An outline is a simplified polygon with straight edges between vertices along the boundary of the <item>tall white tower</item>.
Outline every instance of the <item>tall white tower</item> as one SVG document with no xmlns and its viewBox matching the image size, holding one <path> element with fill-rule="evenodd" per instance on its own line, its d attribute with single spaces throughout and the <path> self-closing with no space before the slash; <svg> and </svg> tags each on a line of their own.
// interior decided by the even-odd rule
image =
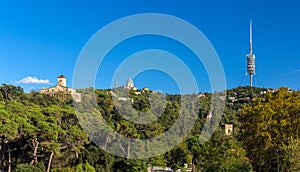
<svg viewBox="0 0 300 172">
<path fill-rule="evenodd" d="M 250 21 L 250 52 L 247 56 L 246 54 L 247 64 L 247 74 L 250 75 L 250 87 L 254 86 L 253 85 L 253 76 L 255 73 L 255 55 L 253 54 L 252 43 L 252 21 Z"/>
<path fill-rule="evenodd" d="M 57 77 L 57 85 L 63 86 L 66 87 L 66 77 L 62 75 L 61 75 Z"/>
</svg>

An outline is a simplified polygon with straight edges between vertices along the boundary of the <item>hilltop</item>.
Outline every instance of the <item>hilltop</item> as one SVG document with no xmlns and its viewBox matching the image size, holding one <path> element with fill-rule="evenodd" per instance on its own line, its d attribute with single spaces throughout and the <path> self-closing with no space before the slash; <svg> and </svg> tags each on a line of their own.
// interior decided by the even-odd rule
<svg viewBox="0 0 300 172">
<path fill-rule="evenodd" d="M 109 149 L 116 140 L 105 133 L 97 133 L 103 138 L 99 143 L 102 148 L 94 144 L 79 124 L 78 115 L 73 107 L 74 103 L 70 95 L 58 96 L 45 95 L 36 92 L 24 93 L 21 87 L 3 84 L 0 88 L 0 125 L 2 168 L 6 171 L 73 171 L 77 170 L 88 171 L 145 171 L 150 167 L 158 166 L 186 170 L 193 169 L 197 171 L 274 171 L 277 167 L 277 154 L 281 163 L 280 168 L 284 171 L 299 169 L 300 149 L 299 133 L 300 129 L 300 91 L 292 91 L 286 88 L 273 89 L 249 87 L 239 87 L 225 91 L 227 96 L 221 97 L 225 102 L 224 114 L 212 138 L 203 144 L 199 144 L 202 129 L 212 113 L 210 108 L 212 93 L 198 93 L 199 107 L 198 118 L 188 136 L 178 145 L 171 150 L 161 155 L 146 159 L 129 159 L 134 155 L 127 152 L 134 152 L 135 147 L 130 147 L 130 143 L 118 146 L 127 154 L 127 158 L 123 158 L 109 154 L 103 148 Z M 162 95 L 166 96 L 166 106 L 161 116 L 156 120 L 148 124 L 139 124 L 129 121 L 119 112 L 111 90 L 103 90 L 95 89 L 96 105 L 87 105 L 98 108 L 91 109 L 102 115 L 97 120 L 104 120 L 118 133 L 133 139 L 144 139 L 151 138 L 161 135 L 173 126 L 180 113 L 182 95 L 175 95 L 160 93 L 153 93 L 158 96 Z M 150 91 L 139 91 L 129 90 L 129 99 L 121 100 L 117 103 L 129 103 L 136 111 L 130 110 L 128 104 L 122 106 L 131 117 L 138 118 L 146 114 L 152 116 L 150 98 Z M 229 133 L 225 133 L 225 124 L 232 124 L 233 130 Z M 77 91 L 82 94 L 91 88 Z M 280 155 L 273 150 L 280 150 Z M 96 133 L 96 129 L 90 128 Z"/>
</svg>

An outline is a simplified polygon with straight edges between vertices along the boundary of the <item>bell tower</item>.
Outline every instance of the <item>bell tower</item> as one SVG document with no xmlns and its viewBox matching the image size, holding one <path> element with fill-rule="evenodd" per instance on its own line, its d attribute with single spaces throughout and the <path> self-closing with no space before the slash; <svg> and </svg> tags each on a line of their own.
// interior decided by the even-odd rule
<svg viewBox="0 0 300 172">
<path fill-rule="evenodd" d="M 66 77 L 62 75 L 61 75 L 57 77 L 57 85 L 63 86 L 66 87 Z"/>
</svg>

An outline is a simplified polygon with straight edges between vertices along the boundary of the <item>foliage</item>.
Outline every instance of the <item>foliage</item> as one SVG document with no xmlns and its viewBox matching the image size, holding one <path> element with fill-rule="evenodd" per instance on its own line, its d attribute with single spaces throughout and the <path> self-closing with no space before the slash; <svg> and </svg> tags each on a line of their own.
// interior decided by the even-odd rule
<svg viewBox="0 0 300 172">
<path fill-rule="evenodd" d="M 79 113 L 74 110 L 71 96 L 55 97 L 39 94 L 38 92 L 24 93 L 21 87 L 3 84 L 0 88 L 0 126 L 1 146 L 1 160 L 4 166 L 0 165 L 0 169 L 15 171 L 45 171 L 49 170 L 54 172 L 93 171 L 105 172 L 110 171 L 147 171 L 148 166 L 170 167 L 174 170 L 180 169 L 184 170 L 187 163 L 192 164 L 192 168 L 196 171 L 253 171 L 274 171 L 277 164 L 274 148 L 282 150 L 279 156 L 281 171 L 292 171 L 299 170 L 300 149 L 299 138 L 300 125 L 299 108 L 299 92 L 289 92 L 285 87 L 274 93 L 264 93 L 269 89 L 248 87 L 240 87 L 227 91 L 226 106 L 221 121 L 211 139 L 201 144 L 198 142 L 204 139 L 201 135 L 208 116 L 212 111 L 210 107 L 213 94 L 204 93 L 197 104 L 182 104 L 184 96 L 167 94 L 138 90 L 138 94 L 131 89 L 127 94 L 125 89 L 118 88 L 119 96 L 128 96 L 134 101 L 114 101 L 115 95 L 111 90 L 93 90 L 92 88 L 82 89 L 77 92 L 84 94 L 90 91 L 94 91 L 96 103 L 84 104 L 79 107 L 83 109 L 89 109 L 98 116 L 92 118 L 86 113 Z M 89 119 L 90 124 L 96 121 L 103 121 L 120 134 L 129 138 L 142 139 L 152 138 L 160 135 L 170 129 L 178 118 L 183 107 L 188 110 L 180 122 L 185 124 L 185 120 L 192 116 L 199 116 L 187 138 L 171 150 L 158 156 L 146 159 L 130 159 L 130 150 L 126 159 L 109 154 L 106 150 L 116 139 L 105 130 L 100 133 L 97 129 L 105 123 L 85 128 L 79 124 L 79 120 Z M 233 124 L 234 128 L 233 135 L 228 136 L 224 134 L 224 124 Z M 130 121 L 128 117 L 134 120 L 152 118 L 153 122 L 143 124 Z M 101 135 L 99 146 L 91 141 L 91 137 Z M 126 153 L 130 148 L 130 144 L 124 145 L 118 144 Z M 174 129 L 180 132 L 184 132 L 186 124 Z M 160 96 L 166 96 L 166 101 L 159 100 Z M 198 114 L 194 114 L 193 110 L 199 108 Z M 94 134 L 87 135 L 84 131 L 89 131 Z M 94 97 L 82 97 L 90 100 Z M 212 110 L 216 113 L 221 113 L 221 111 Z M 218 103 L 219 99 L 216 99 L 214 103 Z M 119 111 L 118 106 L 123 109 Z M 162 144 L 161 149 L 165 149 Z"/>
<path fill-rule="evenodd" d="M 281 167 L 282 165 L 282 169 L 285 169 L 285 171 L 293 172 L 294 171 L 300 171 L 300 139 L 298 138 L 296 139 L 292 137 L 290 137 L 287 143 L 282 145 L 281 149 L 282 151 L 282 157 L 283 161 Z"/>
<path fill-rule="evenodd" d="M 293 148 L 284 145 L 292 144 L 289 137 L 299 138 L 300 134 L 300 107 L 300 92 L 291 92 L 286 88 L 281 88 L 276 92 L 267 94 L 265 98 L 259 99 L 253 102 L 253 104 L 244 107 L 242 115 L 240 119 L 242 127 L 241 128 L 241 140 L 247 151 L 248 156 L 251 160 L 255 171 L 275 171 L 277 167 L 277 155 L 275 150 L 284 147 L 287 152 Z M 289 160 L 288 153 L 284 160 L 281 156 L 279 160 L 286 164 Z M 282 171 L 288 171 L 287 167 L 282 166 Z"/>
<path fill-rule="evenodd" d="M 41 163 L 39 163 L 35 165 L 29 164 L 21 164 L 17 165 L 16 170 L 16 172 L 44 172 L 45 170 L 45 166 Z"/>
<path fill-rule="evenodd" d="M 250 161 L 246 155 L 246 151 L 242 147 L 242 146 L 238 140 L 230 136 L 225 136 L 218 131 L 217 131 L 210 140 L 200 145 L 199 142 L 200 136 L 193 136 L 188 140 L 189 148 L 193 154 L 193 163 L 196 164 L 198 170 L 203 171 L 252 171 L 252 166 Z"/>
</svg>

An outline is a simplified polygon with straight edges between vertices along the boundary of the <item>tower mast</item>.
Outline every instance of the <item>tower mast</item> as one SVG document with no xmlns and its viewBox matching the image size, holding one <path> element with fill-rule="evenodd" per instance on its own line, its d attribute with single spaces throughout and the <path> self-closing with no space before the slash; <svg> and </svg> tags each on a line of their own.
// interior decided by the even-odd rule
<svg viewBox="0 0 300 172">
<path fill-rule="evenodd" d="M 250 19 L 250 55 L 254 54 L 253 53 L 252 48 L 252 22 Z"/>
<path fill-rule="evenodd" d="M 252 39 L 252 22 L 250 19 L 250 39 L 249 46 L 250 44 L 249 50 L 250 48 L 250 53 L 246 56 L 247 60 L 247 74 L 251 75 L 250 76 L 250 87 L 254 86 L 253 85 L 253 76 L 255 73 L 255 55 L 253 54 Z"/>
</svg>

